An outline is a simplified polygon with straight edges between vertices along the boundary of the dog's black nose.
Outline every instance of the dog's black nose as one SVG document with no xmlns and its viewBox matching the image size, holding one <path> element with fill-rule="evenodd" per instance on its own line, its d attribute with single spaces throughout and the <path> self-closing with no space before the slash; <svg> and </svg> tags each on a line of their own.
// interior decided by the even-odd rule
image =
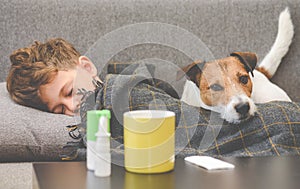
<svg viewBox="0 0 300 189">
<path fill-rule="evenodd" d="M 246 103 L 240 103 L 235 106 L 236 111 L 240 114 L 242 115 L 246 115 L 248 112 L 250 108 L 250 106 L 248 102 Z"/>
</svg>

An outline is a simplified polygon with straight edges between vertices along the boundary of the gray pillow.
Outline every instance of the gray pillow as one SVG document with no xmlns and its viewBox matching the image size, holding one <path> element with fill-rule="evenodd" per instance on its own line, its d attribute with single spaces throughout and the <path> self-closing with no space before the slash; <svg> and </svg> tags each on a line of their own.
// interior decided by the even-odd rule
<svg viewBox="0 0 300 189">
<path fill-rule="evenodd" d="M 11 100 L 6 89 L 6 83 L 0 83 L 0 136 L 0 162 L 17 161 L 55 161 L 60 160 L 60 155 L 62 152 L 62 148 L 71 139 L 68 133 L 66 126 L 75 124 L 80 121 L 74 117 L 63 115 L 49 113 L 40 111 L 35 109 L 22 106 L 15 103 Z"/>
</svg>

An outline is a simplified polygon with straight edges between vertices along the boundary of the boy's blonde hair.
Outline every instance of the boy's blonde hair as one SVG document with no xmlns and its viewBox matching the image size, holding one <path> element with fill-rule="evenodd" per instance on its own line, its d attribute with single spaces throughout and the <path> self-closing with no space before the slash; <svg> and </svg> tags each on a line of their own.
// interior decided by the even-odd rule
<svg viewBox="0 0 300 189">
<path fill-rule="evenodd" d="M 49 40 L 44 43 L 39 42 L 35 42 L 31 46 L 19 49 L 13 52 L 10 56 L 11 66 L 7 79 L 7 89 L 11 97 L 16 103 L 27 106 L 39 109 L 44 111 L 48 111 L 47 105 L 43 103 L 40 97 L 39 90 L 40 86 L 47 84 L 54 78 L 59 70 L 66 70 L 74 68 L 78 64 L 78 60 L 81 54 L 69 43 L 63 39 L 59 38 L 55 38 Z"/>
</svg>

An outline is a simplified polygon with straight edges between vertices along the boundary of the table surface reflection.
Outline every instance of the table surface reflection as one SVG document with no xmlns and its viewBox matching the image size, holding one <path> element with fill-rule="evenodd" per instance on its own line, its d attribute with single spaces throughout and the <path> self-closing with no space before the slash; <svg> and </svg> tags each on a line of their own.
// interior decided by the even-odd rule
<svg viewBox="0 0 300 189">
<path fill-rule="evenodd" d="M 300 157 L 257 157 L 253 158 L 222 158 L 222 159 L 235 165 L 235 168 L 231 170 L 219 170 L 209 171 L 186 162 L 182 159 L 176 159 L 174 171 L 161 174 L 138 174 L 127 172 L 123 167 L 112 164 L 112 173 L 110 177 L 103 178 L 95 177 L 93 172 L 86 169 L 86 162 L 54 162 L 34 163 L 33 165 L 40 189 L 66 189 L 70 188 L 75 189 L 91 188 L 112 189 L 180 189 L 199 188 L 212 189 L 216 188 L 229 189 L 252 189 L 256 188 L 287 189 L 295 189 L 300 187 Z"/>
</svg>

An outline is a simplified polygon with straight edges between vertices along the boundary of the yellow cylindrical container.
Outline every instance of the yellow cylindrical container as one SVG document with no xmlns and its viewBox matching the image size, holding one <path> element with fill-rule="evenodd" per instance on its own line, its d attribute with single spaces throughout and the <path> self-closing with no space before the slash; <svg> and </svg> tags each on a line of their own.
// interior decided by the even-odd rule
<svg viewBox="0 0 300 189">
<path fill-rule="evenodd" d="M 174 169 L 175 155 L 175 113 L 170 111 L 154 110 L 138 110 L 136 111 L 131 111 L 124 113 L 124 149 L 125 167 L 127 171 L 138 173 L 159 173 L 166 172 L 170 171 Z"/>
<path fill-rule="evenodd" d="M 139 174 L 128 172 L 125 173 L 124 189 L 174 189 L 175 187 L 175 173 L 171 172 L 163 174 Z"/>
</svg>

